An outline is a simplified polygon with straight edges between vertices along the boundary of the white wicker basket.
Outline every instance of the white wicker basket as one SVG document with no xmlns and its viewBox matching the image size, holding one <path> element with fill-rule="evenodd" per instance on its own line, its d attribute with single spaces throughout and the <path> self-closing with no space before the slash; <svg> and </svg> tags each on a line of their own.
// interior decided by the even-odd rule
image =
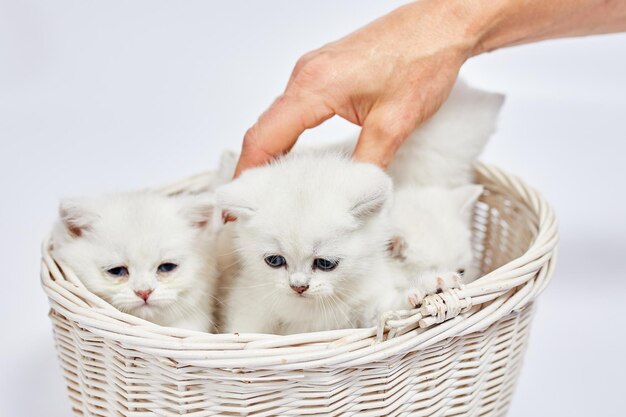
<svg viewBox="0 0 626 417">
<path fill-rule="evenodd" d="M 484 164 L 477 168 L 478 180 L 487 190 L 475 210 L 474 245 L 483 277 L 461 289 L 431 296 L 420 310 L 397 312 L 382 318 L 379 328 L 343 330 L 286 336 L 242 334 L 206 334 L 158 326 L 118 311 L 86 289 L 70 271 L 61 271 L 49 254 L 49 243 L 43 245 L 42 283 L 50 302 L 55 341 L 75 416 L 303 416 L 504 416 L 510 402 L 528 338 L 533 301 L 548 283 L 554 266 L 557 229 L 553 211 L 540 196 L 517 179 Z M 196 192 L 209 187 L 210 173 L 163 188 L 166 193 Z"/>
</svg>

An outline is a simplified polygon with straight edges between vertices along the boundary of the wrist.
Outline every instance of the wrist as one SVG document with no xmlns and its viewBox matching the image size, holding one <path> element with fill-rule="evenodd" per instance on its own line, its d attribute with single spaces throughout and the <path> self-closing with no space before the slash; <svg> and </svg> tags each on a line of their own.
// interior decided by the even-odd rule
<svg viewBox="0 0 626 417">
<path fill-rule="evenodd" d="M 487 1 L 477 0 L 458 0 L 465 3 L 467 34 L 474 42 L 470 56 L 474 56 L 508 46 L 525 43 L 531 40 L 534 34 L 542 31 L 549 13 L 543 15 L 533 6 L 533 2 L 528 2 L 513 0 L 491 0 Z"/>
<path fill-rule="evenodd" d="M 549 39 L 615 32 L 626 29 L 626 4 L 622 2 L 608 2 L 603 0 L 454 0 L 450 0 L 463 13 L 462 24 L 466 31 L 466 36 L 474 43 L 470 57 L 501 48 Z"/>
<path fill-rule="evenodd" d="M 506 13 L 506 7 L 511 5 L 515 1 L 487 0 L 443 0 L 432 0 L 448 15 L 459 44 L 464 50 L 468 58 L 496 49 L 502 45 L 498 45 L 498 39 L 494 36 L 494 32 L 502 25 L 502 21 Z"/>
<path fill-rule="evenodd" d="M 415 15 L 429 16 L 429 20 L 433 21 L 432 29 L 441 40 L 451 46 L 461 54 L 465 55 L 465 59 L 506 46 L 521 43 L 528 40 L 540 27 L 545 22 L 536 15 L 537 10 L 532 3 L 515 0 L 420 0 L 407 7 L 413 7 Z"/>
<path fill-rule="evenodd" d="M 429 34 L 429 46 L 435 50 L 445 49 L 453 52 L 464 60 L 486 51 L 490 44 L 492 30 L 499 25 L 504 2 L 497 0 L 420 0 L 401 7 L 397 11 L 407 15 L 412 22 L 418 22 L 420 29 L 418 35 Z M 422 52 L 425 45 L 421 44 Z"/>
</svg>

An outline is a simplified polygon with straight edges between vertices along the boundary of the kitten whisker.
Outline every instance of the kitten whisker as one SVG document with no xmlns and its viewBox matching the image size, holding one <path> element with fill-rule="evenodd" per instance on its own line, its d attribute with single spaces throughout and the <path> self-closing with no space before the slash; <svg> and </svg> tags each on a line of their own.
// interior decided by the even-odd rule
<svg viewBox="0 0 626 417">
<path fill-rule="evenodd" d="M 360 306 L 364 304 L 364 301 L 359 299 L 353 295 L 339 288 L 334 289 L 335 293 L 340 297 L 336 297 L 339 299 L 344 302 L 348 302 L 357 306 Z"/>
<path fill-rule="evenodd" d="M 222 268 L 223 270 L 227 270 L 233 267 L 241 264 L 241 263 L 238 259 L 228 265 L 223 266 Z"/>
<path fill-rule="evenodd" d="M 324 304 L 328 303 L 328 307 L 329 311 L 333 312 L 332 318 L 334 319 L 337 328 L 340 328 L 341 326 L 337 317 L 335 310 L 331 304 L 332 300 L 331 298 L 327 298 L 327 296 L 322 296 L 321 299 L 322 299 Z"/>
<path fill-rule="evenodd" d="M 346 303 L 342 300 L 338 298 L 331 294 L 330 296 L 330 300 L 335 303 L 335 304 L 340 313 L 341 312 L 344 317 L 353 329 L 354 328 L 356 327 L 353 323 L 352 321 L 342 307 L 344 304 L 350 311 L 351 307 L 351 306 Z"/>
</svg>

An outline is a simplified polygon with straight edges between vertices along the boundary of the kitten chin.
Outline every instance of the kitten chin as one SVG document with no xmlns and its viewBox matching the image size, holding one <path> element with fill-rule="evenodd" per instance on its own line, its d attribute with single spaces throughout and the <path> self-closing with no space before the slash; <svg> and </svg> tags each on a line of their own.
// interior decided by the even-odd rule
<svg viewBox="0 0 626 417">
<path fill-rule="evenodd" d="M 213 331 L 213 300 L 217 270 L 214 256 L 215 232 L 213 227 L 214 203 L 212 197 L 205 195 L 169 197 L 150 192 L 116 194 L 100 198 L 62 201 L 59 212 L 60 218 L 53 231 L 53 254 L 62 266 L 75 274 L 89 290 L 122 311 L 161 325 L 201 331 Z"/>
<path fill-rule="evenodd" d="M 275 333 L 284 334 L 368 326 L 374 325 L 371 310 L 381 311 L 396 307 L 399 276 L 390 272 L 387 251 L 387 243 L 391 235 L 387 214 L 392 185 L 388 176 L 374 165 L 356 162 L 331 152 L 295 152 L 268 166 L 246 171 L 236 180 L 219 188 L 215 193 L 218 207 L 237 218 L 230 231 L 232 237 L 224 247 L 224 252 L 236 254 L 238 267 L 227 285 L 224 330 L 230 332 Z"/>
</svg>

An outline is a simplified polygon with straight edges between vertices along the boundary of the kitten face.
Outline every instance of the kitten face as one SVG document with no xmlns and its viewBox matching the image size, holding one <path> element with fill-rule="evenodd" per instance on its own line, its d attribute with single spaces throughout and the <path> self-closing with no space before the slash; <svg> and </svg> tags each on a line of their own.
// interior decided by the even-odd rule
<svg viewBox="0 0 626 417">
<path fill-rule="evenodd" d="M 293 154 L 269 166 L 247 171 L 238 179 L 218 189 L 216 195 L 218 207 L 237 217 L 235 244 L 242 268 L 240 276 L 241 285 L 256 285 L 261 296 L 265 296 L 269 303 L 293 302 L 316 304 L 319 298 L 351 298 L 365 282 L 364 278 L 371 269 L 370 265 L 383 255 L 389 230 L 380 215 L 391 192 L 391 180 L 379 169 L 372 165 L 353 162 L 336 155 Z"/>
<path fill-rule="evenodd" d="M 483 190 L 481 186 L 471 185 L 451 189 L 432 187 L 404 187 L 395 192 L 394 199 L 394 206 L 391 211 L 392 222 L 402 240 L 396 240 L 395 245 L 402 246 L 392 248 L 396 257 L 401 260 L 407 271 L 416 275 L 440 271 L 453 271 L 466 276 L 472 275 L 472 252 L 470 220 L 474 205 Z"/>
<path fill-rule="evenodd" d="M 278 221 L 286 218 L 271 216 L 272 210 L 267 211 L 270 216 L 265 216 L 264 211 L 258 213 L 258 217 L 249 220 L 247 226 L 240 227 L 237 239 L 237 246 L 246 271 L 246 276 L 252 279 L 262 278 L 264 284 L 270 286 L 281 295 L 305 300 L 317 297 L 329 297 L 338 296 L 351 290 L 359 276 L 363 273 L 373 251 L 379 251 L 382 245 L 367 241 L 367 231 L 354 228 L 353 219 L 332 219 L 321 216 L 307 219 L 300 217 L 301 223 Z"/>
<path fill-rule="evenodd" d="M 212 211 L 212 202 L 198 197 L 172 198 L 150 193 L 128 193 L 95 200 L 66 201 L 61 204 L 61 221 L 55 230 L 54 241 L 54 254 L 78 276 L 88 289 L 107 301 L 120 310 L 162 324 L 172 318 L 190 313 L 197 308 L 195 304 L 202 294 L 210 289 L 201 280 L 211 274 L 211 268 L 206 261 L 205 234 Z"/>
</svg>

